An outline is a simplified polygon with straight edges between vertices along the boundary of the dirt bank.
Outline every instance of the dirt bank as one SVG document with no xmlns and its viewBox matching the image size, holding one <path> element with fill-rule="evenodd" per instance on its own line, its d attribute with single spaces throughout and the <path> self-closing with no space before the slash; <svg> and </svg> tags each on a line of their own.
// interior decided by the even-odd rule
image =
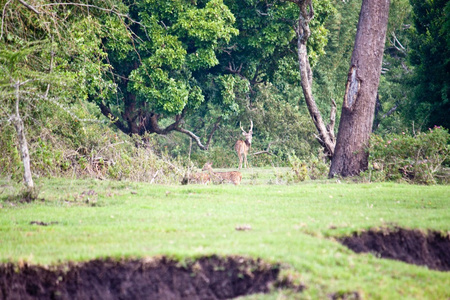
<svg viewBox="0 0 450 300">
<path fill-rule="evenodd" d="M 228 299 L 255 293 L 264 293 L 269 291 L 272 286 L 284 285 L 277 281 L 280 267 L 276 265 L 270 265 L 259 260 L 254 260 L 241 257 L 234 257 L 220 258 L 215 255 L 182 265 L 178 262 L 165 258 L 146 260 L 126 260 L 118 261 L 110 259 L 89 261 L 84 263 L 72 264 L 48 268 L 37 266 L 20 266 L 9 264 L 0 266 L 0 299 L 167 299 Z"/>
<path fill-rule="evenodd" d="M 443 271 L 450 271 L 450 238 L 449 234 L 443 234 L 439 232 L 431 231 L 424 232 L 417 230 L 411 230 L 400 228 L 372 230 L 360 233 L 355 233 L 351 236 L 340 239 L 340 242 L 357 253 L 366 252 L 371 252 L 382 258 L 393 259 L 416 265 L 427 266 L 428 268 Z"/>
</svg>

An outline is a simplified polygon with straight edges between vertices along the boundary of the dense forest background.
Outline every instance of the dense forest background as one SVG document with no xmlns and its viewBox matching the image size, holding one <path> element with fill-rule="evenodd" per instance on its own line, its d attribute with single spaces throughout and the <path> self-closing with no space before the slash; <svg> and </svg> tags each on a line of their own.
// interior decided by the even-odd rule
<svg viewBox="0 0 450 300">
<path fill-rule="evenodd" d="M 249 161 L 252 166 L 291 166 L 298 169 L 308 166 L 311 178 L 324 176 L 328 163 L 316 138 L 316 130 L 304 102 L 300 83 L 294 26 L 298 18 L 298 6 L 284 1 L 231 0 L 163 1 L 81 1 L 77 2 L 0 0 L 2 18 L 0 38 L 0 174 L 21 180 L 23 172 L 16 122 L 18 115 L 23 120 L 34 176 L 82 176 L 162 182 L 177 180 L 189 169 L 200 167 L 207 161 L 212 161 L 215 167 L 237 168 L 238 159 L 232 147 L 242 136 L 240 124 L 246 129 L 253 122 L 253 142 Z M 434 136 L 419 141 L 416 152 L 424 156 L 426 145 L 433 147 L 438 156 L 436 164 L 448 164 L 448 136 L 450 105 L 450 5 L 448 1 L 392 0 L 373 130 L 374 137 L 384 143 L 404 136 L 414 138 L 425 132 Z M 313 92 L 324 119 L 329 119 L 333 100 L 338 104 L 336 123 L 338 124 L 361 4 L 360 0 L 318 0 L 314 2 L 315 16 L 310 25 L 312 33 L 308 43 L 308 55 L 313 71 Z M 373 159 L 384 160 L 387 153 L 375 147 Z M 413 163 L 409 161 L 401 167 L 400 177 L 411 178 L 411 173 L 404 167 Z M 410 152 L 398 150 L 396 155 L 411 156 Z M 404 144 L 414 145 L 413 139 Z"/>
</svg>

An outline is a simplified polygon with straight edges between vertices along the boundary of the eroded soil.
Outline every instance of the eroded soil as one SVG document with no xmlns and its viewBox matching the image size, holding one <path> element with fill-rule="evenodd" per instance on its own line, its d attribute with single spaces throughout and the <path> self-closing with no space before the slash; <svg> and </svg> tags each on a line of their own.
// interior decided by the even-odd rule
<svg viewBox="0 0 450 300">
<path fill-rule="evenodd" d="M 443 271 L 450 271 L 450 237 L 448 233 L 444 234 L 432 231 L 424 232 L 417 230 L 411 230 L 400 228 L 395 228 L 391 230 L 384 229 L 382 230 L 372 230 L 361 233 L 355 233 L 351 236 L 340 239 L 340 242 L 352 250 L 357 253 L 366 252 L 370 252 L 382 258 L 394 259 L 408 263 L 422 266 L 426 266 L 431 269 Z"/>
<path fill-rule="evenodd" d="M 50 268 L 46 268 L 38 266 L 20 266 L 9 264 L 0 266 L 0 299 L 168 299 L 229 299 L 248 294 L 269 292 L 272 287 L 286 284 L 277 281 L 280 267 L 276 265 L 269 265 L 259 260 L 245 259 L 241 257 L 234 257 L 220 258 L 216 256 L 200 258 L 195 262 L 187 263 L 183 266 L 178 262 L 165 258 L 146 260 L 128 260 L 116 261 L 111 259 L 90 261 L 85 263 L 71 264 Z"/>
<path fill-rule="evenodd" d="M 265 293 L 276 287 L 285 287 L 301 291 L 304 286 L 294 286 L 285 279 L 279 279 L 280 266 L 268 264 L 260 260 L 240 257 L 224 257 L 212 256 L 201 258 L 195 261 L 181 263 L 164 257 L 139 260 L 124 260 L 100 259 L 82 263 L 71 263 L 50 267 L 10 264 L 0 265 L 0 299 L 166 299 L 230 299 L 255 293 Z M 339 241 L 356 252 L 371 252 L 380 257 L 399 260 L 412 264 L 428 266 L 431 270 L 450 271 L 450 234 L 396 228 L 392 230 L 372 230 L 343 238 Z M 360 299 L 358 292 L 330 295 L 330 299 Z"/>
</svg>

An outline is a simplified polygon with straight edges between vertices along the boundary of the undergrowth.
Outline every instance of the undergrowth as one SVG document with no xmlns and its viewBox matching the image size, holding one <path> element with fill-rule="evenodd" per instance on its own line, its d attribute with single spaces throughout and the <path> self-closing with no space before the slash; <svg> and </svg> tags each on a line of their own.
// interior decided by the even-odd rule
<svg viewBox="0 0 450 300">
<path fill-rule="evenodd" d="M 172 159 L 167 152 L 160 150 L 154 137 L 149 135 L 143 137 L 137 136 L 130 137 L 120 132 L 113 130 L 106 120 L 95 122 L 81 122 L 69 115 L 64 111 L 49 107 L 49 113 L 44 110 L 32 117 L 26 119 L 27 124 L 26 129 L 33 178 L 44 177 L 89 178 L 124 180 L 157 183 L 170 183 L 179 182 L 184 173 L 183 161 Z M 18 147 L 16 133 L 13 127 L 7 123 L 0 123 L 0 175 L 4 178 L 9 178 L 14 181 L 21 181 L 23 174 L 23 167 Z M 92 116 L 86 107 L 74 105 L 71 109 L 80 117 L 86 118 Z M 101 120 L 101 116 L 96 116 Z"/>
<path fill-rule="evenodd" d="M 384 137 L 377 135 L 372 135 L 369 148 L 370 158 L 369 170 L 361 176 L 371 181 L 405 181 L 411 183 L 424 184 L 449 183 L 450 178 L 448 169 L 450 162 L 450 135 L 447 129 L 436 126 L 427 132 L 415 134 L 411 134 L 403 132 L 400 134 L 391 134 Z"/>
</svg>

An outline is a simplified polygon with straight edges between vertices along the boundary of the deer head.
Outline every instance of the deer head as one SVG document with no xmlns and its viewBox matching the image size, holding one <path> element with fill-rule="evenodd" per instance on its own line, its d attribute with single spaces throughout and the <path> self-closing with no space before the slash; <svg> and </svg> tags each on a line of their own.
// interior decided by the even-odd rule
<svg viewBox="0 0 450 300">
<path fill-rule="evenodd" d="M 206 162 L 203 167 L 202 170 L 203 171 L 207 171 L 212 170 L 212 162 Z"/>
<path fill-rule="evenodd" d="M 253 124 L 252 120 L 250 120 L 251 126 L 250 124 L 250 128 L 248 132 L 248 133 L 244 130 L 241 124 L 241 121 L 240 123 L 240 127 L 244 136 L 245 136 L 246 140 L 246 143 L 247 141 L 250 146 L 251 144 L 252 139 L 252 135 L 253 131 L 252 133 Z"/>
</svg>

